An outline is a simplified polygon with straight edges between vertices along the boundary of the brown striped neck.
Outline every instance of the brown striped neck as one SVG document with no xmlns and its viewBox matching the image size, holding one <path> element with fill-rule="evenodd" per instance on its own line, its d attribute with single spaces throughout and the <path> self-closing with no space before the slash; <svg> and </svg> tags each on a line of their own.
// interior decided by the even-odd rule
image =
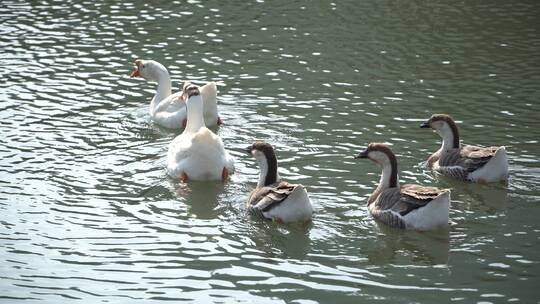
<svg viewBox="0 0 540 304">
<path fill-rule="evenodd" d="M 380 181 L 379 186 L 383 185 L 384 188 L 394 188 L 398 186 L 398 173 L 397 160 L 394 154 L 389 149 L 383 152 L 387 155 L 387 161 L 382 164 L 383 167 Z"/>
<path fill-rule="evenodd" d="M 448 142 L 448 147 L 455 148 L 453 149 L 459 148 L 460 144 L 459 143 L 459 132 L 457 126 L 454 121 L 450 119 L 445 121 L 448 127 L 447 134 L 448 138 L 442 138 Z"/>
<path fill-rule="evenodd" d="M 457 128 L 454 123 L 452 130 L 453 129 L 454 138 L 453 143 L 453 147 L 455 148 L 459 148 L 460 146 L 459 136 L 459 132 Z"/>
<path fill-rule="evenodd" d="M 260 173 L 257 187 L 262 187 L 270 185 L 275 183 L 279 181 L 279 176 L 277 168 L 278 168 L 277 159 L 273 148 L 270 144 L 263 141 L 257 141 L 248 148 L 248 152 L 252 154 L 257 160 L 259 164 L 260 168 Z"/>
<path fill-rule="evenodd" d="M 379 183 L 377 187 L 372 194 L 368 200 L 368 205 L 374 202 L 382 191 L 388 188 L 394 188 L 399 187 L 398 180 L 398 171 L 397 160 L 394 154 L 387 145 L 383 144 L 370 144 L 367 149 L 367 157 L 382 166 L 382 171 Z"/>
<path fill-rule="evenodd" d="M 273 150 L 267 151 L 269 150 L 263 151 L 263 152 L 265 156 L 266 166 L 267 169 L 264 175 L 261 169 L 260 183 L 264 177 L 264 181 L 262 186 L 267 186 L 276 183 L 278 180 L 277 163 L 277 159 Z"/>
<path fill-rule="evenodd" d="M 368 205 L 374 202 L 382 192 L 386 189 L 399 187 L 398 180 L 398 176 L 397 161 L 395 156 L 392 153 L 391 156 L 389 155 L 386 161 L 382 163 L 382 171 L 378 186 L 371 195 L 368 200 Z"/>
<path fill-rule="evenodd" d="M 436 130 L 443 139 L 442 148 L 446 151 L 451 149 L 455 149 L 460 147 L 460 143 L 459 132 L 458 128 L 455 122 L 451 116 L 444 114 L 434 114 L 430 119 L 430 123 Z"/>
</svg>

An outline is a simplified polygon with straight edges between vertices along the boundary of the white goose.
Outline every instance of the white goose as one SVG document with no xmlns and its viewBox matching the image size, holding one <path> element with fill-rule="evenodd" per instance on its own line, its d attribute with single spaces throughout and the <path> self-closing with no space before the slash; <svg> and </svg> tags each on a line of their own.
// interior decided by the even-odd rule
<svg viewBox="0 0 540 304">
<path fill-rule="evenodd" d="M 150 114 L 153 120 L 158 124 L 167 128 L 180 128 L 185 127 L 187 118 L 185 102 L 182 98 L 183 93 L 179 92 L 171 95 L 171 81 L 168 70 L 161 63 L 151 60 L 145 60 L 137 59 L 135 62 L 135 70 L 131 73 L 130 77 L 141 77 L 147 80 L 158 82 L 157 90 L 150 104 Z M 210 82 L 200 88 L 204 103 L 204 119 L 206 126 L 210 127 L 221 124 L 222 122 L 218 114 L 217 105 L 217 87 L 215 82 Z"/>
<path fill-rule="evenodd" d="M 192 84 L 184 85 L 182 98 L 186 100 L 188 117 L 186 126 L 183 132 L 172 141 L 169 146 L 167 164 L 167 169 L 170 176 L 178 178 L 183 182 L 190 180 L 225 180 L 228 176 L 234 172 L 234 161 L 225 150 L 221 138 L 205 127 L 203 117 L 203 102 L 200 91 L 198 86 Z"/>
<path fill-rule="evenodd" d="M 311 203 L 305 188 L 300 184 L 291 184 L 285 181 L 281 181 L 277 170 L 277 160 L 273 148 L 270 144 L 263 141 L 257 141 L 245 149 L 247 153 L 255 157 L 260 167 L 259 181 L 256 187 L 250 194 L 246 203 L 249 211 L 265 218 L 274 220 L 278 222 L 285 223 L 297 221 L 306 221 L 311 219 L 313 211 Z"/>
<path fill-rule="evenodd" d="M 430 156 L 427 161 L 428 167 L 437 171 L 444 175 L 463 180 L 485 183 L 503 181 L 508 180 L 508 162 L 505 146 L 495 147 L 482 147 L 467 145 L 460 145 L 459 133 L 458 128 L 454 121 L 449 115 L 443 114 L 433 114 L 429 120 L 421 124 L 420 128 L 431 128 L 437 132 L 443 139 L 441 148 Z"/>
<path fill-rule="evenodd" d="M 398 228 L 406 228 L 420 230 L 427 230 L 442 226 L 446 226 L 449 220 L 450 190 L 411 184 L 404 185 L 400 186 L 398 180 L 397 161 L 395 156 L 387 145 L 378 143 L 370 143 L 366 150 L 354 158 L 367 158 L 382 166 L 382 173 L 379 184 L 371 195 L 368 200 L 368 210 L 373 217 L 390 226 Z"/>
</svg>

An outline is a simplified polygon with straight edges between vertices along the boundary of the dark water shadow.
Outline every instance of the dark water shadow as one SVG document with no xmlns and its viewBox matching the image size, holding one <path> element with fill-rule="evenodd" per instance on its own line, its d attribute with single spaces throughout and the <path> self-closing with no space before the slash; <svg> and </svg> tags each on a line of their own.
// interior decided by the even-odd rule
<svg viewBox="0 0 540 304">
<path fill-rule="evenodd" d="M 437 174 L 436 179 L 440 183 L 440 187 L 451 188 L 452 192 L 451 194 L 452 200 L 461 200 L 468 204 L 471 209 L 481 209 L 489 214 L 494 214 L 502 212 L 506 209 L 508 192 L 508 185 L 501 183 L 482 184 L 457 180 Z"/>
<path fill-rule="evenodd" d="M 193 181 L 186 184 L 177 184 L 175 190 L 178 197 L 184 198 L 187 208 L 187 212 L 200 219 L 214 219 L 218 217 L 220 213 L 219 208 L 219 201 L 220 195 L 224 192 L 225 186 L 222 182 L 208 181 Z"/>
<path fill-rule="evenodd" d="M 260 218 L 250 215 L 246 215 L 246 220 L 250 222 L 248 227 L 251 240 L 255 243 L 256 248 L 267 253 L 271 257 L 293 258 L 300 259 L 305 258 L 311 247 L 310 231 L 313 225 L 312 221 L 302 222 L 297 222 L 286 224 L 282 224 Z"/>
<path fill-rule="evenodd" d="M 375 246 L 371 247 L 366 254 L 371 264 L 404 264 L 417 263 L 429 265 L 447 264 L 449 259 L 450 229 L 449 226 L 427 231 L 420 231 L 399 229 L 390 227 L 382 223 L 376 222 L 377 242 Z"/>
</svg>

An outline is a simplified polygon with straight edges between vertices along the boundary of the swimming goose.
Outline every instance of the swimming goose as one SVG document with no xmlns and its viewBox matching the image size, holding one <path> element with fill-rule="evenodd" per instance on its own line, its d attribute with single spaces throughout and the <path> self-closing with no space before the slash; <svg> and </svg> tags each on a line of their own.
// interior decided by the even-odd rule
<svg viewBox="0 0 540 304">
<path fill-rule="evenodd" d="M 245 149 L 247 153 L 252 155 L 257 161 L 261 170 L 256 188 L 251 192 L 247 200 L 247 209 L 251 212 L 262 217 L 284 223 L 298 221 L 306 221 L 311 219 L 313 211 L 311 203 L 305 188 L 300 184 L 291 184 L 285 181 L 281 181 L 277 170 L 277 159 L 275 155 L 273 147 L 268 143 L 263 141 L 257 141 Z"/>
<path fill-rule="evenodd" d="M 150 81 L 157 81 L 158 84 L 156 92 L 150 103 L 150 114 L 153 120 L 158 124 L 167 128 L 180 128 L 185 127 L 187 116 L 185 102 L 182 98 L 183 92 L 179 92 L 171 95 L 171 81 L 168 70 L 164 66 L 158 62 L 153 60 L 145 60 L 137 59 L 135 62 L 135 70 L 131 73 L 130 77 L 141 77 Z M 217 111 L 217 87 L 215 82 L 210 82 L 200 88 L 204 103 L 204 119 L 207 126 L 211 127 L 222 123 Z"/>
<path fill-rule="evenodd" d="M 221 138 L 205 127 L 203 117 L 203 102 L 198 85 L 189 84 L 183 87 L 182 93 L 187 105 L 187 123 L 184 131 L 173 140 L 169 146 L 167 164 L 167 169 L 170 176 L 178 178 L 183 182 L 190 180 L 225 180 L 230 174 L 234 172 L 234 161 L 225 150 Z"/>
<path fill-rule="evenodd" d="M 506 181 L 508 177 L 508 162 L 505 146 L 495 147 L 483 147 L 467 145 L 460 145 L 459 134 L 458 128 L 454 121 L 449 115 L 443 114 L 433 114 L 429 120 L 421 124 L 420 128 L 431 128 L 437 132 L 443 139 L 441 148 L 430 156 L 427 161 L 428 167 L 433 169 L 444 175 L 463 180 L 485 183 L 491 182 Z"/>
<path fill-rule="evenodd" d="M 387 145 L 379 143 L 370 143 L 365 151 L 363 151 L 354 158 L 367 158 L 382 166 L 382 174 L 378 186 L 371 195 L 368 200 L 368 210 L 373 217 L 388 225 L 398 228 L 406 228 L 420 230 L 428 230 L 440 226 L 447 225 L 449 220 L 450 190 L 424 186 L 413 184 L 399 186 L 397 163 L 396 157 Z"/>
</svg>

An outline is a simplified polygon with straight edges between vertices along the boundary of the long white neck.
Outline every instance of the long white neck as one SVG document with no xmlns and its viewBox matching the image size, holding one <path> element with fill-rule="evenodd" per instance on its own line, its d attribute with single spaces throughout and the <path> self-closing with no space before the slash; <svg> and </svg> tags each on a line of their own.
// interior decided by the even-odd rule
<svg viewBox="0 0 540 304">
<path fill-rule="evenodd" d="M 264 159 L 259 161 L 260 171 L 259 178 L 258 182 L 257 187 L 262 187 L 265 185 L 265 181 L 268 173 L 268 164 L 266 160 L 267 159 Z"/>
<path fill-rule="evenodd" d="M 393 172 L 394 169 L 389 161 L 386 161 L 383 165 L 382 171 L 378 187 L 379 187 L 383 190 L 389 188 L 391 185 L 391 180 Z"/>
<path fill-rule="evenodd" d="M 280 181 L 280 177 L 277 168 L 277 161 L 274 155 L 273 160 L 268 160 L 265 156 L 259 155 L 256 158 L 260 168 L 259 181 L 258 179 L 257 187 L 263 187 L 270 184 Z"/>
<path fill-rule="evenodd" d="M 203 104 L 204 110 L 204 119 L 207 124 L 212 125 L 216 123 L 218 114 L 217 103 L 217 87 L 215 82 L 211 82 L 199 88 L 203 98 L 204 106 Z"/>
<path fill-rule="evenodd" d="M 437 131 L 442 138 L 441 152 L 442 151 L 448 151 L 454 148 L 454 143 L 455 139 L 454 136 L 455 136 L 451 128 L 446 124 L 440 129 L 438 130 Z"/>
<path fill-rule="evenodd" d="M 167 69 L 163 67 L 155 66 L 155 79 L 158 83 L 157 89 L 155 94 L 151 102 L 150 107 L 150 111 L 153 115 L 155 111 L 160 102 L 166 98 L 171 95 L 171 80 Z"/>
<path fill-rule="evenodd" d="M 186 127 L 184 132 L 195 133 L 199 131 L 199 129 L 205 126 L 203 115 L 203 103 L 201 95 L 197 95 L 189 98 L 187 102 L 187 122 Z"/>
<path fill-rule="evenodd" d="M 378 186 L 374 191 L 368 200 L 368 205 L 375 201 L 381 192 L 388 188 L 395 187 L 399 187 L 399 182 L 397 174 L 397 167 L 394 168 L 390 160 L 386 159 L 382 164 L 382 171 Z M 393 180 L 395 174 L 395 182 Z"/>
</svg>

